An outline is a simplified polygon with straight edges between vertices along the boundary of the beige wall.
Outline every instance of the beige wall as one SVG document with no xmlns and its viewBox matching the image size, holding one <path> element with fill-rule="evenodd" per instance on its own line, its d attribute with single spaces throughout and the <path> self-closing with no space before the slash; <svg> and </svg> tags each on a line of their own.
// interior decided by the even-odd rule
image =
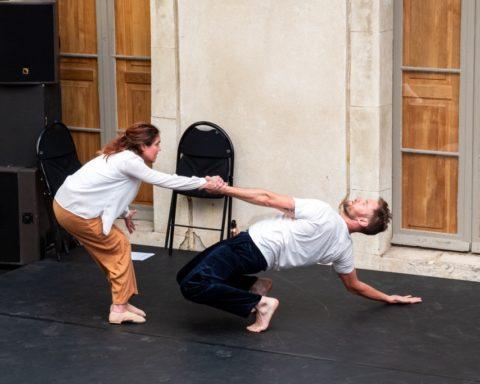
<svg viewBox="0 0 480 384">
<path fill-rule="evenodd" d="M 300 197 L 320 198 L 335 206 L 346 193 L 391 196 L 391 7 L 392 1 L 378 0 L 308 0 L 300 2 L 295 0 L 151 0 L 152 38 L 152 120 L 162 131 L 162 153 L 154 167 L 160 170 L 173 173 L 177 145 L 181 132 L 191 123 L 200 120 L 210 120 L 220 125 L 230 134 L 236 151 L 235 185 L 256 186 Z M 236 201 L 233 207 L 233 215 L 243 229 L 271 211 Z M 159 234 L 165 231 L 170 197 L 169 191 L 155 190 L 154 231 Z M 195 201 L 194 222 L 201 225 L 214 225 L 220 221 L 220 208 L 212 203 Z M 378 255 L 388 243 L 388 235 L 382 239 L 359 241 L 359 249 Z M 215 241 L 217 234 L 197 231 L 205 245 Z M 178 221 L 187 221 L 187 211 L 183 202 L 179 207 Z M 182 240 L 185 230 L 177 229 L 176 245 Z"/>
</svg>

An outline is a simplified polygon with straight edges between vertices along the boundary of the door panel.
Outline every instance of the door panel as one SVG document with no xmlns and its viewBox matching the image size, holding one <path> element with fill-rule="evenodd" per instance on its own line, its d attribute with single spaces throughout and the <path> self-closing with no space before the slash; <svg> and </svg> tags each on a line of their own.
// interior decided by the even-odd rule
<svg viewBox="0 0 480 384">
<path fill-rule="evenodd" d="M 459 127 L 459 74 L 433 73 L 405 72 L 403 76 L 403 148 L 432 150 L 454 152 L 458 151 Z"/>
<path fill-rule="evenodd" d="M 461 0 L 404 0 L 403 5 L 404 10 L 403 19 L 403 28 L 404 32 L 403 43 L 403 65 L 408 66 L 442 68 L 460 68 L 460 36 L 461 4 Z"/>
<path fill-rule="evenodd" d="M 83 164 L 96 156 L 98 151 L 101 147 L 100 140 L 100 133 L 85 132 L 73 131 L 71 133 L 74 140 L 80 162 Z"/>
<path fill-rule="evenodd" d="M 95 0 L 58 0 L 59 29 L 60 41 L 60 49 L 61 53 L 86 54 L 93 54 L 97 53 L 96 11 Z"/>
<path fill-rule="evenodd" d="M 149 0 L 115 0 L 115 13 L 116 51 L 116 55 L 141 56 L 150 56 L 150 4 Z"/>
<path fill-rule="evenodd" d="M 99 112 L 98 83 L 98 68 L 96 59 L 63 57 L 61 60 L 60 67 L 60 71 L 62 95 L 62 108 L 63 120 L 67 126 L 90 128 L 98 128 L 100 133 Z"/>
<path fill-rule="evenodd" d="M 123 60 L 117 59 L 117 87 L 118 125 L 119 129 L 124 129 L 136 122 L 144 121 L 149 123 L 151 114 L 151 85 L 150 62 L 140 61 Z"/>
<path fill-rule="evenodd" d="M 403 153 L 403 194 L 403 202 L 402 228 L 450 233 L 457 233 L 457 198 L 458 162 L 457 158 L 419 154 Z"/>
</svg>

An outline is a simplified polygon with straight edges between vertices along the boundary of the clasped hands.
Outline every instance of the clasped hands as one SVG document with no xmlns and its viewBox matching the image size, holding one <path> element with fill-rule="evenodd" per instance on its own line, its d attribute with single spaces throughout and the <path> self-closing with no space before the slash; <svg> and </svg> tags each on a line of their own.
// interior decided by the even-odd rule
<svg viewBox="0 0 480 384">
<path fill-rule="evenodd" d="M 228 185 L 227 184 L 220 176 L 206 176 L 205 178 L 207 182 L 203 186 L 199 188 L 205 190 L 210 193 L 216 194 L 217 193 L 221 193 L 223 188 Z"/>
<path fill-rule="evenodd" d="M 205 178 L 207 182 L 201 187 L 198 189 L 203 189 L 210 193 L 216 194 L 217 193 L 221 193 L 222 188 L 228 185 L 220 176 L 206 176 Z M 135 225 L 132 217 L 136 214 L 137 210 L 131 210 L 125 215 L 124 219 L 126 227 L 129 233 L 133 233 L 135 229 Z"/>
</svg>

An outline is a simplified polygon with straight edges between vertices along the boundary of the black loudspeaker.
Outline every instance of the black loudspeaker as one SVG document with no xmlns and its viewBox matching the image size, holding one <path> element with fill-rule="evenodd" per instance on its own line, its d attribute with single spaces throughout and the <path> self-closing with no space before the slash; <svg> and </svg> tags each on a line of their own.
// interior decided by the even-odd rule
<svg viewBox="0 0 480 384">
<path fill-rule="evenodd" d="M 0 243 L 1 247 L 0 258 L 0 263 L 21 265 L 40 259 L 45 248 L 46 237 L 49 229 L 48 218 L 40 187 L 39 173 L 36 168 L 8 167 L 0 167 L 0 211 L 2 215 L 0 222 Z"/>
<path fill-rule="evenodd" d="M 32 167 L 37 165 L 36 152 L 36 142 L 39 135 L 46 125 L 56 120 L 61 120 L 60 88 L 58 84 L 24 85 L 20 86 L 0 85 L 0 166 L 11 166 Z"/>
<path fill-rule="evenodd" d="M 52 83 L 58 81 L 58 35 L 56 21 L 56 5 L 54 1 L 31 2 L 9 1 L 0 1 L 0 83 Z"/>
</svg>

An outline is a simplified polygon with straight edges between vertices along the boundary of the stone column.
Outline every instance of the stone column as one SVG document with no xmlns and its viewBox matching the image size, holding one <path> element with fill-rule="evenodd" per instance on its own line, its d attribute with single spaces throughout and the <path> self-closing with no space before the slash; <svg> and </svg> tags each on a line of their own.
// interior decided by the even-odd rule
<svg viewBox="0 0 480 384">
<path fill-rule="evenodd" d="M 154 166 L 157 170 L 168 173 L 175 173 L 175 168 L 178 140 L 180 129 L 178 106 L 178 96 L 179 84 L 177 48 L 176 0 L 151 0 L 150 4 L 151 14 L 151 25 L 152 31 L 151 35 L 152 77 L 152 123 L 161 130 L 161 151 Z M 170 189 L 154 188 L 154 232 L 163 236 L 156 236 L 162 239 L 165 232 L 171 195 Z"/>
<path fill-rule="evenodd" d="M 351 46 L 350 101 L 349 112 L 350 128 L 350 187 L 351 197 L 360 196 L 375 198 L 381 195 L 391 206 L 392 198 L 392 88 L 393 48 L 393 0 L 350 0 L 350 40 Z M 380 256 L 390 247 L 391 227 L 387 232 L 373 237 L 362 235 L 354 235 L 356 264 L 360 268 L 378 269 L 381 260 Z"/>
</svg>

